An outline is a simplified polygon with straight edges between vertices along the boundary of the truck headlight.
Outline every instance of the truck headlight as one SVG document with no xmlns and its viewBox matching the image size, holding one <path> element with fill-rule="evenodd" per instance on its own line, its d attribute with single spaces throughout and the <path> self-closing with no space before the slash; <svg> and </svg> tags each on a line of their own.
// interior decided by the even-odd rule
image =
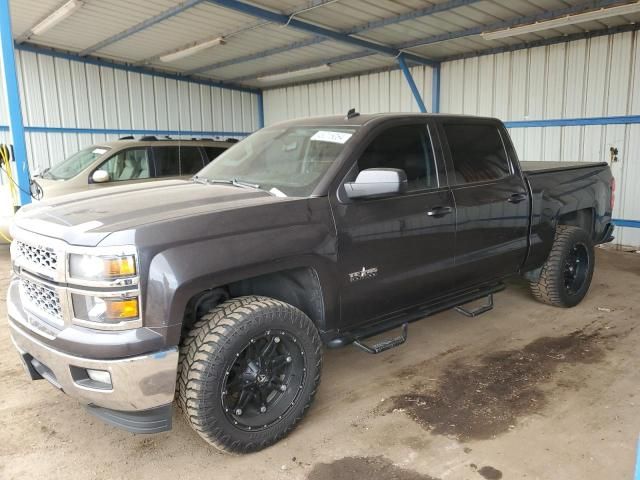
<svg viewBox="0 0 640 480">
<path fill-rule="evenodd" d="M 139 306 L 138 297 L 99 297 L 73 293 L 72 300 L 75 318 L 82 320 L 101 324 L 118 323 L 126 321 L 135 320 L 139 318 Z"/>
<path fill-rule="evenodd" d="M 134 255 L 112 256 L 100 256 L 77 254 L 70 254 L 69 259 L 69 271 L 70 277 L 78 279 L 94 281 L 104 281 L 113 280 L 126 277 L 131 277 L 136 275 L 136 264 Z"/>
</svg>

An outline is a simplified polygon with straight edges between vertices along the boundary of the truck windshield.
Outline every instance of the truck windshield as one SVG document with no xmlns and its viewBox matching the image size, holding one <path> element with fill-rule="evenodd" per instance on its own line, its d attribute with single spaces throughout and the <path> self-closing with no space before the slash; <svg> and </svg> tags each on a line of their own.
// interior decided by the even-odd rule
<svg viewBox="0 0 640 480">
<path fill-rule="evenodd" d="M 69 157 L 63 161 L 44 171 L 41 175 L 42 178 L 56 180 L 67 180 L 74 177 L 94 162 L 99 157 L 105 154 L 110 149 L 107 147 L 101 147 L 93 146 L 79 151 Z"/>
<path fill-rule="evenodd" d="M 337 157 L 343 150 L 355 132 L 356 128 L 346 127 L 271 127 L 259 131 L 235 145 L 223 153 L 197 174 L 197 178 L 215 182 L 229 182 L 251 184 L 276 195 L 297 196 L 309 196 Z"/>
</svg>

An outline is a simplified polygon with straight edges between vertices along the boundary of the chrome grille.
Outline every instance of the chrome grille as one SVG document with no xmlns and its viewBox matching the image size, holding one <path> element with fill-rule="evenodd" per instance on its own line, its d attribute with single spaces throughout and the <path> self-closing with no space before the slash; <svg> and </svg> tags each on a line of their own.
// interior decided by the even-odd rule
<svg viewBox="0 0 640 480">
<path fill-rule="evenodd" d="M 58 293 L 54 290 L 44 285 L 22 278 L 21 279 L 21 289 L 23 300 L 43 313 L 52 319 L 61 322 L 63 319 L 61 302 Z"/>
<path fill-rule="evenodd" d="M 53 273 L 56 271 L 58 264 L 58 255 L 53 249 L 40 246 L 31 245 L 17 240 L 16 243 L 16 248 L 18 256 L 22 258 L 22 261 Z"/>
</svg>

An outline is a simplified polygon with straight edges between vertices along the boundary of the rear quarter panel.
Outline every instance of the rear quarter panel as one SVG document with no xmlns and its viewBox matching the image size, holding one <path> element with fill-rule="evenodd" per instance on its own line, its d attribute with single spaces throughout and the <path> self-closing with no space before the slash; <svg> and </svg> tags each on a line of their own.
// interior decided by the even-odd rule
<svg viewBox="0 0 640 480">
<path fill-rule="evenodd" d="M 561 222 L 561 216 L 580 210 L 593 209 L 593 238 L 596 243 L 602 238 L 606 227 L 611 221 L 610 190 L 611 173 L 607 164 L 593 164 L 569 169 L 544 170 L 537 172 L 524 172 L 532 192 L 531 240 L 530 252 L 523 270 L 528 271 L 539 267 L 546 260 L 553 242 L 557 225 Z M 522 165 L 526 168 L 526 162 Z"/>
</svg>

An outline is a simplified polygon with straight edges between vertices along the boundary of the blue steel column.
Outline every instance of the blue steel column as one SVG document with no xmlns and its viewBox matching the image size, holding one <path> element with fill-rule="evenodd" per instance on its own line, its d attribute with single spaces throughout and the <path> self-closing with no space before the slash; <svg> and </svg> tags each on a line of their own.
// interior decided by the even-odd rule
<svg viewBox="0 0 640 480">
<path fill-rule="evenodd" d="M 17 177 L 20 188 L 20 205 L 30 204 L 31 198 L 29 194 L 30 188 L 24 127 L 20 102 L 20 96 L 16 70 L 14 51 L 14 42 L 12 34 L 9 0 L 0 0 L 0 41 L 1 45 L 5 85 L 7 94 L 9 117 L 9 124 L 13 147 L 14 156 L 16 163 Z"/>
<path fill-rule="evenodd" d="M 440 113 L 440 86 L 441 68 L 441 64 L 439 64 L 435 67 L 433 67 L 432 86 L 432 113 Z"/>
<path fill-rule="evenodd" d="M 397 58 L 400 67 L 411 90 L 421 112 L 423 113 L 427 113 L 427 111 L 423 101 L 420 93 L 416 85 L 409 69 L 404 58 L 404 54 L 400 54 Z"/>
<path fill-rule="evenodd" d="M 264 107 L 263 90 L 259 91 L 257 95 L 258 99 L 258 127 L 259 129 L 264 128 Z"/>
</svg>

